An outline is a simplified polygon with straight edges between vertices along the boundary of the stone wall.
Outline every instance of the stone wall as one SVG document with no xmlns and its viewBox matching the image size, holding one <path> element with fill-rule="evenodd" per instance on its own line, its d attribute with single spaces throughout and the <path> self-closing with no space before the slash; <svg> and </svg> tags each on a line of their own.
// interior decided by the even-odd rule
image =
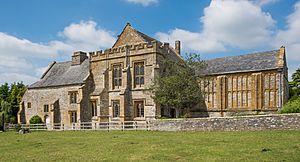
<svg viewBox="0 0 300 162">
<path fill-rule="evenodd" d="M 275 129 L 279 130 L 296 129 L 300 130 L 300 114 L 284 114 L 286 115 L 278 114 L 271 115 L 261 115 L 253 116 L 233 117 L 213 118 L 181 119 L 159 120 L 150 121 L 151 126 L 151 130 L 158 131 L 229 131 L 266 130 L 275 130 Z"/>
<path fill-rule="evenodd" d="M 55 87 L 44 88 L 36 89 L 28 89 L 23 97 L 22 102 L 22 110 L 25 115 L 22 123 L 28 123 L 32 116 L 37 115 L 41 117 L 44 121 L 47 115 L 50 119 L 50 123 L 59 123 L 61 122 L 65 124 L 70 124 L 70 111 L 74 111 L 77 112 L 77 121 L 90 121 L 85 118 L 81 119 L 80 113 L 83 113 L 85 115 L 90 114 L 90 112 L 81 112 L 83 111 L 87 111 L 88 105 L 80 109 L 80 104 L 84 101 L 86 105 L 86 96 L 83 95 L 84 91 L 82 90 L 83 86 L 79 85 L 69 85 L 71 86 Z M 70 92 L 77 92 L 77 103 L 70 104 Z M 48 112 L 44 112 L 44 105 L 50 106 Z M 28 103 L 30 103 L 31 107 L 28 107 Z M 55 115 L 57 108 L 58 114 Z M 57 119 L 53 116 L 59 116 Z"/>
<path fill-rule="evenodd" d="M 283 80 L 283 75 L 282 71 L 270 70 L 270 71 L 238 73 L 222 75 L 211 76 L 201 81 L 201 88 L 205 94 L 203 96 L 207 107 L 207 111 L 212 112 L 221 112 L 219 116 L 223 116 L 222 112 L 249 111 L 276 111 L 281 108 L 283 104 L 287 102 L 286 97 L 287 93 L 286 90 L 287 82 Z"/>
</svg>

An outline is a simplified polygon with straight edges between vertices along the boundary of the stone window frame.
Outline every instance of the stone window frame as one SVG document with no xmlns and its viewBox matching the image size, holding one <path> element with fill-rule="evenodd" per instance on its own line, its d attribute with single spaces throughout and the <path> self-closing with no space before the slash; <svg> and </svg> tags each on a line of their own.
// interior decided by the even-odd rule
<svg viewBox="0 0 300 162">
<path fill-rule="evenodd" d="M 120 116 L 120 100 L 113 100 L 111 102 L 112 108 L 112 112 L 113 114 L 112 113 L 113 118 L 119 118 Z M 115 105 L 116 107 L 118 104 L 118 108 L 116 109 Z"/>
<path fill-rule="evenodd" d="M 122 81 L 123 83 L 122 76 L 122 70 L 123 64 L 121 63 L 115 63 L 111 65 L 112 77 L 112 89 L 120 89 L 122 86 Z M 115 69 L 118 72 L 116 73 L 115 74 Z"/>
<path fill-rule="evenodd" d="M 134 61 L 133 64 L 133 70 L 134 78 L 133 76 L 134 88 L 136 88 L 143 87 L 145 84 L 145 60 L 141 60 L 139 61 Z M 138 79 L 138 83 L 137 81 Z"/>
<path fill-rule="evenodd" d="M 43 109 L 45 113 L 48 112 L 49 112 L 49 104 L 45 104 L 44 107 L 44 109 Z"/>
<path fill-rule="evenodd" d="M 134 117 L 137 118 L 145 118 L 145 99 L 135 99 L 134 101 L 133 99 L 133 103 Z M 138 109 L 137 106 L 138 103 L 142 103 L 142 107 L 140 110 L 136 110 Z"/>
<path fill-rule="evenodd" d="M 31 106 L 31 102 L 27 102 L 27 108 L 31 108 L 32 104 Z"/>
<path fill-rule="evenodd" d="M 77 96 L 78 92 L 76 91 L 69 91 L 69 100 L 70 104 L 77 104 Z"/>
</svg>

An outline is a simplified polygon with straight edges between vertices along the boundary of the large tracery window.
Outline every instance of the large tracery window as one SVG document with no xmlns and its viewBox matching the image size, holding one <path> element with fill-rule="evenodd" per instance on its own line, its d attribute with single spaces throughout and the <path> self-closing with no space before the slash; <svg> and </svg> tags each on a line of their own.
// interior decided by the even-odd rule
<svg viewBox="0 0 300 162">
<path fill-rule="evenodd" d="M 122 85 L 122 71 L 120 63 L 119 65 L 114 65 L 113 68 L 113 89 L 119 89 Z"/>
<path fill-rule="evenodd" d="M 139 63 L 135 63 L 134 66 L 135 71 L 134 72 L 134 83 L 135 87 L 142 87 L 140 86 L 144 85 L 144 62 L 137 62 Z"/>
</svg>

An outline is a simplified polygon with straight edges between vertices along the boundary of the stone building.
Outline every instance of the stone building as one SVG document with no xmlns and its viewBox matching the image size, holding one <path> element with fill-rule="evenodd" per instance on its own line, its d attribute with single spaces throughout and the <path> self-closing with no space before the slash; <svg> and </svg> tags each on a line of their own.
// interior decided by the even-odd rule
<svg viewBox="0 0 300 162">
<path fill-rule="evenodd" d="M 88 94 L 89 90 L 87 84 L 87 80 L 89 77 L 89 60 L 86 54 L 81 52 L 75 52 L 72 57 L 72 61 L 62 62 L 54 62 L 51 64 L 38 82 L 34 83 L 28 87 L 22 99 L 20 106 L 19 117 L 18 121 L 24 123 L 29 123 L 30 118 L 35 115 L 39 116 L 47 123 L 63 123 L 68 125 L 71 123 L 81 121 L 90 121 L 90 112 L 86 106 L 89 102 L 89 98 Z"/>
<path fill-rule="evenodd" d="M 156 104 L 151 97 L 150 87 L 153 83 L 155 77 L 159 76 L 161 67 L 163 67 L 162 60 L 167 59 L 171 59 L 175 60 L 180 59 L 180 42 L 176 40 L 176 49 L 172 48 L 168 43 L 162 43 L 136 30 L 129 24 L 127 24 L 112 47 L 103 51 L 90 52 L 88 58 L 86 53 L 82 52 L 75 52 L 72 58 L 72 62 L 53 63 L 39 81 L 29 86 L 22 100 L 19 113 L 19 121 L 27 124 L 32 116 L 37 115 L 43 118 L 46 123 L 64 123 L 66 126 L 77 122 L 98 121 L 150 120 L 161 116 L 160 106 Z"/>
<path fill-rule="evenodd" d="M 243 55 L 206 60 L 207 66 L 205 73 L 207 76 L 205 80 L 201 81 L 201 87 L 205 93 L 204 92 L 205 106 L 202 106 L 202 112 L 209 112 L 209 116 L 226 116 L 238 113 L 253 113 L 278 111 L 288 99 L 288 76 L 285 52 L 285 48 L 281 46 L 280 50 L 276 50 Z"/>
<path fill-rule="evenodd" d="M 164 116 L 174 117 L 179 115 L 179 111 L 175 109 L 167 108 L 162 109 L 159 105 L 155 103 L 151 96 L 153 95 L 149 89 L 154 82 L 155 78 L 160 76 L 163 68 L 163 60 L 167 59 L 178 60 L 182 59 L 180 55 L 180 41 L 175 41 L 175 48 L 171 47 L 168 43 L 163 43 L 152 38 L 136 30 L 129 24 L 127 24 L 112 47 L 103 51 L 90 52 L 89 56 L 83 52 L 75 52 L 72 57 L 72 61 L 56 63 L 51 64 L 39 81 L 29 86 L 20 104 L 20 109 L 18 116 L 20 123 L 28 123 L 31 117 L 38 114 L 46 123 L 61 123 L 67 125 L 79 122 L 120 121 L 139 121 L 152 120 L 159 117 Z M 216 59 L 207 61 L 207 68 L 204 72 L 208 77 L 201 85 L 205 94 L 204 96 L 206 104 L 193 109 L 191 113 L 195 116 L 200 116 L 208 112 L 213 115 L 226 115 L 230 112 L 243 111 L 276 111 L 287 101 L 287 71 L 284 47 L 279 50 L 239 56 Z"/>
</svg>

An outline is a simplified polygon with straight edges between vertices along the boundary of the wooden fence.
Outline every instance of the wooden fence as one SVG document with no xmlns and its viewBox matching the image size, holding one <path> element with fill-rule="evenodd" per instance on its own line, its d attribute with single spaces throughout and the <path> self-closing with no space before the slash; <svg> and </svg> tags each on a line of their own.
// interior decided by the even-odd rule
<svg viewBox="0 0 300 162">
<path fill-rule="evenodd" d="M 23 129 L 28 129 L 32 131 L 54 131 L 75 130 L 91 130 L 108 131 L 119 130 L 123 131 L 130 130 L 142 130 L 146 131 L 150 130 L 150 126 L 149 122 L 145 121 L 127 121 L 123 122 L 84 122 L 78 123 L 64 124 L 60 123 L 48 124 L 5 124 L 5 130 L 7 131 L 11 131 Z"/>
</svg>

